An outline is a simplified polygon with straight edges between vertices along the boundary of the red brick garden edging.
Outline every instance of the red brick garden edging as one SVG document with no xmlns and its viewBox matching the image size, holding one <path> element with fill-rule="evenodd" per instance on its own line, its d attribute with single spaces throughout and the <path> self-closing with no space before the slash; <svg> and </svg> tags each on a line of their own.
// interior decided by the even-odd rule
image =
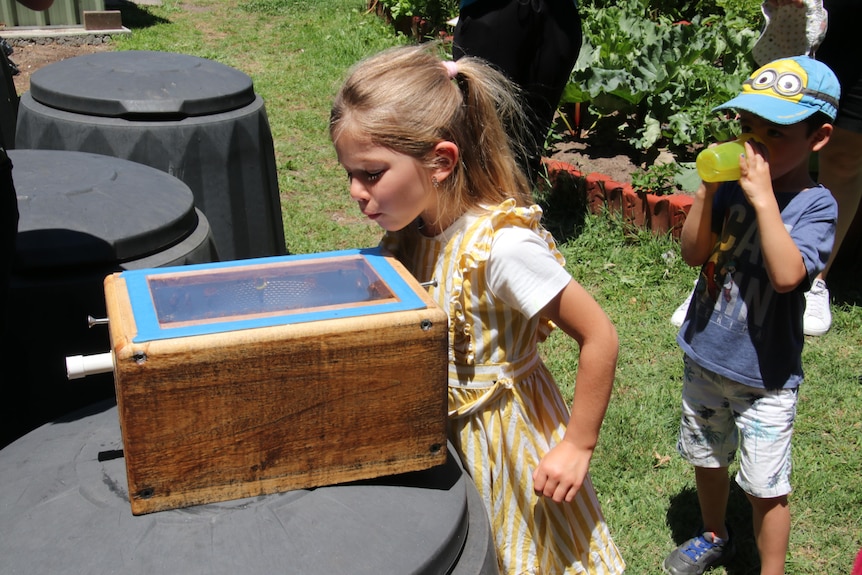
<svg viewBox="0 0 862 575">
<path fill-rule="evenodd" d="M 635 225 L 648 228 L 657 235 L 662 235 L 670 232 L 673 237 L 678 239 L 683 224 L 693 201 L 692 197 L 684 194 L 662 195 L 636 192 L 629 183 L 622 183 L 612 180 L 606 175 L 598 173 L 583 174 L 573 166 L 564 162 L 545 158 L 544 161 L 553 184 L 556 175 L 563 172 L 585 180 L 586 197 L 587 205 L 592 213 L 597 213 L 606 208 L 612 212 L 621 212 L 625 220 Z"/>
</svg>

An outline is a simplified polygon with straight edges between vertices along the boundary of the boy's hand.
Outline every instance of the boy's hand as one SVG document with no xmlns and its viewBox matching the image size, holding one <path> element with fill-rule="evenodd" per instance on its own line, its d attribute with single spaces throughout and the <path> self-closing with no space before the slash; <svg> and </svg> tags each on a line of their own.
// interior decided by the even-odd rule
<svg viewBox="0 0 862 575">
<path fill-rule="evenodd" d="M 589 468 L 592 451 L 583 449 L 564 439 L 544 456 L 533 474 L 534 490 L 537 495 L 552 498 L 556 503 L 571 502 L 582 485 Z"/>
<path fill-rule="evenodd" d="M 768 159 L 768 151 L 765 145 L 748 139 L 745 143 L 746 155 L 740 158 L 740 178 L 739 182 L 750 204 L 756 209 L 762 206 L 764 202 L 775 202 Z"/>
</svg>

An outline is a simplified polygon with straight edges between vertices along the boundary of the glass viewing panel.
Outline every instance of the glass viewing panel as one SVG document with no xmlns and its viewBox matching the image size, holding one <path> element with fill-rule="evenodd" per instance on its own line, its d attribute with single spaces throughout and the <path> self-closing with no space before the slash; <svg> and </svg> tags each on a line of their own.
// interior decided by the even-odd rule
<svg viewBox="0 0 862 575">
<path fill-rule="evenodd" d="M 371 266 L 360 256 L 351 257 L 223 269 L 192 274 L 179 274 L 152 277 L 147 280 L 160 327 L 173 325 L 245 318 L 263 315 L 286 314 L 361 305 L 395 299 L 393 293 Z"/>
</svg>

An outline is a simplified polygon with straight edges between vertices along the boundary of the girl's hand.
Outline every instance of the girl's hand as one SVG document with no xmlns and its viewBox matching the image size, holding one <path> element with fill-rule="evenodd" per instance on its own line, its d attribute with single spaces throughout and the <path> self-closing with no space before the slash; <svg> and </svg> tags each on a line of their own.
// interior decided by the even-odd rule
<svg viewBox="0 0 862 575">
<path fill-rule="evenodd" d="M 537 495 L 552 498 L 556 503 L 571 502 L 582 485 L 588 471 L 592 454 L 592 450 L 583 449 L 564 439 L 543 457 L 533 475 L 534 490 Z"/>
</svg>

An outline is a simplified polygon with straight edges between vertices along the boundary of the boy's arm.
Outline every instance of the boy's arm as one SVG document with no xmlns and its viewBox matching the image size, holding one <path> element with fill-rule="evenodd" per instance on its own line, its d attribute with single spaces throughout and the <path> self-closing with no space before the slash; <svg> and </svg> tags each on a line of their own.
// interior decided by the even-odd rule
<svg viewBox="0 0 862 575">
<path fill-rule="evenodd" d="M 694 201 L 685 220 L 680 236 L 681 256 L 686 263 L 691 266 L 700 266 L 709 258 L 715 245 L 716 235 L 712 230 L 712 212 L 713 198 L 720 184 L 702 182 L 694 197 Z"/>
<path fill-rule="evenodd" d="M 619 344 L 616 329 L 602 308 L 580 284 L 572 279 L 563 290 L 545 306 L 541 314 L 551 320 L 578 343 L 580 347 L 574 395 L 570 418 L 563 439 L 543 457 L 533 474 L 534 488 L 537 493 L 559 502 L 572 500 L 585 479 L 609 401 L 615 375 Z"/>
<path fill-rule="evenodd" d="M 764 265 L 771 283 L 776 292 L 783 293 L 792 291 L 805 279 L 807 272 L 802 255 L 783 222 L 772 185 L 768 162 L 759 149 L 746 142 L 746 157 L 741 160 L 740 167 L 741 171 L 740 184 L 749 202 L 755 210 L 761 241 L 761 247 Z"/>
</svg>

